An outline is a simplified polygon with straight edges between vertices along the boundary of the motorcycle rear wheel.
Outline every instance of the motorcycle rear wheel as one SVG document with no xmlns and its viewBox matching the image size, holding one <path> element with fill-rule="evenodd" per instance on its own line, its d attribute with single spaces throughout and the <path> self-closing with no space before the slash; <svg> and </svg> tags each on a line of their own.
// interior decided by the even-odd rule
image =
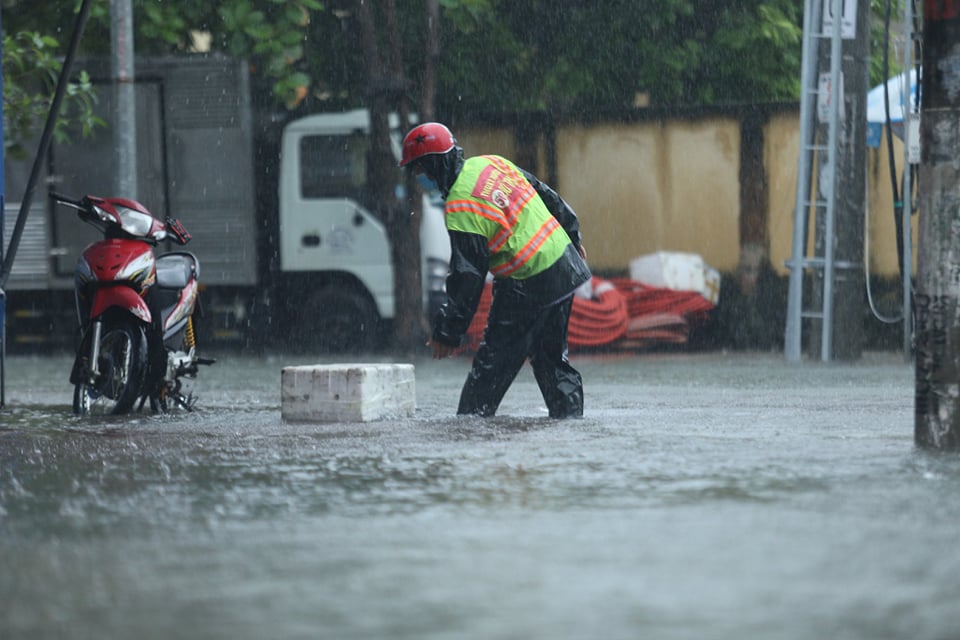
<svg viewBox="0 0 960 640">
<path fill-rule="evenodd" d="M 79 415 L 117 415 L 129 412 L 140 395 L 143 388 L 147 365 L 147 342 L 143 328 L 131 320 L 106 320 L 101 333 L 98 367 L 99 375 L 93 385 L 82 382 L 75 384 L 73 404 L 74 412 Z M 85 340 L 83 348 L 89 350 L 89 343 Z"/>
</svg>

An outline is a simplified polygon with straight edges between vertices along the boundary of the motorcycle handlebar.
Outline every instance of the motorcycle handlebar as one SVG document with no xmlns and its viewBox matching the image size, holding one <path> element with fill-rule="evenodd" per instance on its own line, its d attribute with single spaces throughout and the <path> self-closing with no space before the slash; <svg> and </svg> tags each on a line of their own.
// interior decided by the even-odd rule
<svg viewBox="0 0 960 640">
<path fill-rule="evenodd" d="M 78 209 L 85 209 L 87 202 L 85 197 L 78 200 L 71 198 L 70 197 L 56 192 L 50 191 L 48 196 L 59 203 L 71 206 Z"/>
<path fill-rule="evenodd" d="M 186 229 L 178 219 L 167 217 L 165 223 L 167 230 L 180 245 L 186 245 L 191 240 L 192 236 Z"/>
<path fill-rule="evenodd" d="M 93 215 L 91 207 L 91 201 L 89 196 L 85 196 L 79 199 L 75 199 L 65 195 L 52 191 L 48 192 L 49 197 L 59 203 L 67 205 L 80 211 L 81 218 L 86 219 Z M 185 245 L 191 240 L 192 236 L 178 219 L 167 217 L 164 223 L 165 230 L 170 234 L 170 238 L 181 245 Z M 83 216 L 85 212 L 88 216 Z M 157 242 L 154 238 L 153 243 Z"/>
</svg>

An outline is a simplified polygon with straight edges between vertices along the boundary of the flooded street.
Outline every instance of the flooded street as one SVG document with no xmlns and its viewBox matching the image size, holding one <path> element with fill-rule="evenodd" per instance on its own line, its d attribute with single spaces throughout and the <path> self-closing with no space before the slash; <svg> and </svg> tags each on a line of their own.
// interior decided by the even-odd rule
<svg viewBox="0 0 960 640">
<path fill-rule="evenodd" d="M 280 369 L 287 365 L 325 362 L 319 358 L 221 355 L 218 364 L 202 372 L 198 413 L 91 420 L 72 416 L 68 357 L 7 357 L 7 408 L 0 415 L 0 638 L 338 638 L 564 639 L 569 638 L 955 638 L 960 631 L 960 554 L 955 553 L 960 507 L 960 458 L 917 450 L 913 443 L 913 370 L 898 354 L 869 354 L 859 363 L 787 365 L 781 355 L 713 353 L 574 358 L 585 379 L 586 414 L 583 420 L 549 421 L 529 368 L 524 368 L 494 420 L 453 417 L 469 360 L 416 361 L 417 412 L 412 419 L 333 425 L 284 423 L 280 417 Z"/>
</svg>

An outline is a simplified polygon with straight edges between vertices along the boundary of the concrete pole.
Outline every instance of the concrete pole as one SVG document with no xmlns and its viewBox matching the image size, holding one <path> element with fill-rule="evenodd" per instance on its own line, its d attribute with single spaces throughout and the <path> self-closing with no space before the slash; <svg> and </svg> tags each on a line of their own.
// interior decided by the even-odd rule
<svg viewBox="0 0 960 640">
<path fill-rule="evenodd" d="M 865 283 L 863 246 L 864 242 L 863 214 L 866 204 L 866 97 L 869 87 L 869 53 L 871 10 L 871 0 L 857 0 L 856 31 L 854 39 L 844 42 L 842 65 L 845 89 L 844 109 L 846 114 L 841 127 L 838 169 L 838 198 L 836 204 L 836 248 L 835 261 L 833 355 L 838 360 L 857 360 L 862 356 L 865 313 L 864 297 Z"/>
<path fill-rule="evenodd" d="M 133 199 L 137 199 L 137 150 L 136 127 L 136 99 L 135 88 L 133 19 L 132 0 L 111 0 L 112 74 L 114 90 L 114 111 L 113 116 L 115 155 L 115 196 Z"/>
<path fill-rule="evenodd" d="M 842 115 L 837 127 L 837 158 L 835 167 L 830 167 L 826 153 L 822 153 L 819 162 L 822 171 L 836 170 L 835 218 L 832 233 L 827 230 L 825 216 L 819 218 L 815 238 L 817 255 L 827 255 L 826 242 L 833 241 L 833 269 L 823 271 L 817 275 L 813 298 L 815 307 L 832 310 L 832 318 L 824 318 L 822 322 L 833 323 L 830 331 L 812 332 L 808 350 L 811 356 L 821 355 L 821 359 L 856 360 L 862 356 L 864 319 L 863 224 L 866 176 L 866 99 L 869 71 L 868 67 L 871 9 L 870 0 L 858 0 L 854 3 L 842 1 L 844 20 L 855 19 L 849 14 L 854 6 L 856 11 L 854 37 L 844 37 L 840 53 L 843 91 Z M 823 43 L 820 73 L 828 73 L 833 54 L 827 51 L 828 43 Z M 820 139 L 829 139 L 827 124 L 821 124 Z M 823 278 L 832 275 L 833 281 L 824 287 Z M 833 300 L 823 300 L 823 292 L 828 292 Z"/>
<path fill-rule="evenodd" d="M 903 353 L 905 362 L 909 362 L 913 354 L 913 261 L 912 244 L 913 186 L 911 178 L 912 166 L 918 162 L 910 150 L 917 144 L 919 136 L 914 134 L 911 123 L 915 114 L 911 108 L 911 97 L 914 93 L 913 84 L 909 79 L 914 66 L 914 54 L 916 46 L 914 35 L 913 2 L 904 2 L 903 24 L 905 25 L 905 40 L 903 64 L 907 79 L 906 83 L 907 95 L 902 104 L 904 115 L 904 136 L 903 189 L 901 194 L 902 206 L 901 224 L 903 241 L 902 275 L 902 307 Z M 921 105 L 918 99 L 916 105 Z"/>
<path fill-rule="evenodd" d="M 960 19 L 960 0 L 926 2 L 923 38 L 921 132 L 922 151 L 919 175 L 920 194 L 918 246 L 918 268 L 915 298 L 916 318 L 915 395 L 915 442 L 920 446 L 946 450 L 960 450 L 960 303 L 960 165 L 957 151 L 960 147 Z"/>
<path fill-rule="evenodd" d="M 3 144 L 4 137 L 3 116 L 3 105 L 4 89 L 2 71 L 2 62 L 0 62 L 0 270 L 4 261 L 5 233 L 4 235 L 5 215 L 4 211 L 5 203 L 5 156 Z M 5 325 L 6 307 L 5 292 L 0 282 L 0 409 L 5 408 Z M 2 39 L 0 39 L 0 61 L 2 61 Z M 0 33 L 2 33 L 2 16 L 0 16 Z"/>
</svg>

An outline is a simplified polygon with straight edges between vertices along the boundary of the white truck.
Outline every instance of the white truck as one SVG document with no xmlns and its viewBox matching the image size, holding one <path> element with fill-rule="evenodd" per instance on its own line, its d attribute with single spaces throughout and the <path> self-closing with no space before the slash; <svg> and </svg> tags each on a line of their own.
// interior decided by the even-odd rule
<svg viewBox="0 0 960 640">
<path fill-rule="evenodd" d="M 137 198 L 158 217 L 177 216 L 194 237 L 187 249 L 198 256 L 205 317 L 198 328 L 201 341 L 226 346 L 279 344 L 319 352 L 361 351 L 375 348 L 395 316 L 394 279 L 390 240 L 383 224 L 375 215 L 368 184 L 369 118 L 364 110 L 306 116 L 274 128 L 252 114 L 247 67 L 242 61 L 214 56 L 138 60 L 137 74 Z M 55 210 L 45 196 L 48 187 L 69 195 L 129 196 L 113 192 L 113 135 L 102 128 L 91 138 L 52 147 L 44 184 L 39 184 L 7 285 L 7 347 L 12 351 L 32 345 L 70 346 L 76 323 L 72 299 L 73 267 L 83 247 L 94 239 L 91 231 L 63 211 Z M 423 302 L 428 314 L 441 300 L 450 253 L 440 201 L 425 195 L 420 237 Z M 29 162 L 7 162 L 4 238 L 9 238 L 18 212 Z M 99 90 L 101 117 L 108 121 L 112 103 L 107 67 L 86 62 Z M 403 127 L 394 119 L 393 144 L 398 155 Z M 405 183 L 398 167 L 396 189 L 400 197 Z"/>
<path fill-rule="evenodd" d="M 289 314 L 296 316 L 305 313 L 313 327 L 300 336 L 331 352 L 347 342 L 352 350 L 370 350 L 379 334 L 381 321 L 395 317 L 394 277 L 390 242 L 384 224 L 374 216 L 364 201 L 367 188 L 367 160 L 370 152 L 369 115 L 364 109 L 334 114 L 318 114 L 295 120 L 283 128 L 279 188 L 279 230 L 280 266 Z M 451 249 L 444 224 L 442 203 L 429 195 L 423 197 L 420 233 L 422 288 L 428 314 L 441 301 Z M 399 120 L 392 120 L 394 156 L 400 156 Z M 403 180 L 398 170 L 396 187 L 402 191 Z"/>
</svg>

